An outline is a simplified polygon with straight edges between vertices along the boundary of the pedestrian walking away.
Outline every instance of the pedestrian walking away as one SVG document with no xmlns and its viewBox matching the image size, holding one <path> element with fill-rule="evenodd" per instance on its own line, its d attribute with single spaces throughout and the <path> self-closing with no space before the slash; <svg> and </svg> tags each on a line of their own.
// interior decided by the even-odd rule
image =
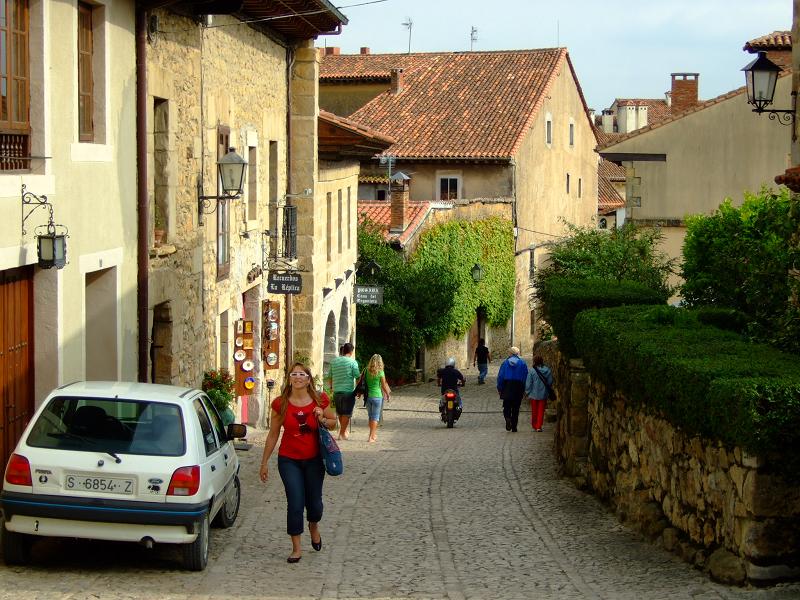
<svg viewBox="0 0 800 600">
<path fill-rule="evenodd" d="M 338 423 L 326 393 L 318 393 L 314 386 L 311 370 L 302 363 L 296 362 L 289 369 L 287 381 L 281 394 L 271 404 L 272 413 L 259 473 L 261 481 L 266 483 L 269 476 L 268 462 L 283 429 L 278 455 L 278 470 L 284 486 L 287 499 L 287 533 L 291 537 L 292 551 L 286 561 L 290 563 L 298 563 L 302 557 L 301 538 L 304 528 L 303 518 L 305 509 L 313 550 L 320 551 L 323 545 L 319 525 L 323 512 L 322 490 L 325 472 L 320 452 L 318 427 L 335 428 Z"/>
<path fill-rule="evenodd" d="M 391 391 L 386 380 L 384 372 L 384 364 L 382 358 L 379 354 L 374 354 L 371 358 L 365 371 L 365 378 L 367 390 L 365 403 L 368 412 L 369 426 L 369 435 L 368 442 L 377 442 L 377 429 L 384 403 L 390 400 Z"/>
<path fill-rule="evenodd" d="M 497 390 L 503 402 L 503 409 L 506 431 L 517 432 L 520 406 L 525 390 L 528 373 L 528 367 L 525 361 L 519 356 L 520 350 L 516 347 L 511 347 L 508 356 L 501 365 L 497 377 Z"/>
<path fill-rule="evenodd" d="M 329 369 L 329 388 L 333 393 L 334 404 L 339 423 L 339 439 L 348 440 L 347 430 L 351 420 L 356 398 L 354 393 L 355 383 L 360 375 L 358 362 L 353 358 L 354 346 L 348 342 L 341 346 L 340 355 L 332 360 Z"/>
<path fill-rule="evenodd" d="M 542 430 L 546 405 L 549 394 L 548 391 L 552 390 L 553 382 L 553 377 L 550 368 L 544 364 L 543 358 L 539 355 L 534 355 L 532 363 L 532 367 L 528 374 L 525 389 L 525 396 L 530 399 L 531 405 L 531 424 L 534 431 L 541 432 Z"/>
<path fill-rule="evenodd" d="M 488 372 L 488 365 L 491 361 L 490 351 L 485 344 L 485 339 L 480 337 L 478 345 L 475 350 L 473 360 L 473 366 L 477 366 L 479 373 L 478 380 L 478 384 L 485 384 L 485 379 Z"/>
</svg>

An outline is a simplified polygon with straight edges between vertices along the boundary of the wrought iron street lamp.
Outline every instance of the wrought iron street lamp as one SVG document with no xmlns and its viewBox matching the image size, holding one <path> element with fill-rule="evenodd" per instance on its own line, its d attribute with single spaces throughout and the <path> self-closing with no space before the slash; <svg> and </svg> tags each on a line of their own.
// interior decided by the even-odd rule
<svg viewBox="0 0 800 600">
<path fill-rule="evenodd" d="M 232 146 L 226 154 L 217 163 L 219 180 L 222 191 L 222 195 L 203 195 L 202 173 L 198 179 L 198 211 L 199 221 L 202 225 L 202 215 L 214 213 L 220 201 L 234 200 L 241 197 L 247 163 L 243 158 L 236 153 Z"/>
<path fill-rule="evenodd" d="M 789 125 L 794 122 L 796 109 L 796 92 L 792 92 L 792 109 L 766 109 L 773 103 L 778 76 L 781 71 L 780 67 L 767 58 L 766 53 L 761 51 L 754 60 L 742 69 L 745 74 L 748 103 L 754 106 L 753 111 L 758 114 L 767 113 L 770 120 L 776 120 L 783 125 Z"/>
<path fill-rule="evenodd" d="M 54 215 L 53 206 L 49 201 L 46 195 L 38 196 L 26 190 L 24 183 L 21 189 L 22 213 L 22 234 L 26 235 L 25 222 L 37 208 L 44 207 L 48 209 L 49 215 L 47 224 L 38 226 L 34 229 L 37 240 L 37 247 L 38 267 L 45 269 L 54 268 L 61 269 L 67 264 L 67 253 L 66 240 L 69 231 L 66 226 L 54 222 Z"/>
<path fill-rule="evenodd" d="M 477 283 L 481 281 L 484 277 L 484 271 L 482 267 L 478 262 L 471 268 L 471 274 L 473 281 Z"/>
</svg>

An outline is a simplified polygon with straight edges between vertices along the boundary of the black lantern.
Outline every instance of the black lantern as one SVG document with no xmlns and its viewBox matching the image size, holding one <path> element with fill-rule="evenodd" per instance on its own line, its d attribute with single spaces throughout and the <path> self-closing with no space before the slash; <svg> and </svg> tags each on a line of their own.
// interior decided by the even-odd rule
<svg viewBox="0 0 800 600">
<path fill-rule="evenodd" d="M 66 265 L 66 239 L 68 235 L 68 229 L 63 225 L 54 222 L 54 210 L 46 195 L 39 196 L 27 190 L 24 183 L 21 188 L 22 218 L 22 235 L 26 235 L 25 223 L 34 211 L 41 207 L 46 208 L 49 212 L 48 220 L 46 225 L 40 225 L 35 228 L 35 233 L 37 240 L 37 247 L 38 267 L 45 269 L 54 268 L 61 269 Z"/>
<path fill-rule="evenodd" d="M 766 53 L 762 51 L 758 53 L 757 58 L 742 69 L 745 73 L 748 103 L 753 105 L 756 112 L 763 112 L 765 107 L 773 103 L 774 96 L 778 75 L 781 69 L 777 65 L 767 58 Z"/>
<path fill-rule="evenodd" d="M 471 274 L 473 281 L 477 283 L 481 281 L 484 277 L 484 271 L 482 267 L 478 262 L 471 268 Z"/>
<path fill-rule="evenodd" d="M 792 125 L 795 119 L 797 96 L 797 91 L 791 91 L 792 101 L 792 109 L 766 109 L 773 103 L 777 81 L 781 68 L 766 57 L 766 52 L 758 52 L 758 57 L 742 69 L 745 73 L 748 103 L 754 106 L 753 111 L 758 114 L 767 113 L 770 120 L 775 120 L 784 125 Z M 792 131 L 792 141 L 796 140 L 796 130 Z"/>
<path fill-rule="evenodd" d="M 54 268 L 61 269 L 66 265 L 66 238 L 68 237 L 66 228 L 49 222 L 44 233 L 37 233 L 37 245 L 38 267 L 45 269 Z M 62 231 L 58 232 L 56 227 L 61 227 Z"/>
<path fill-rule="evenodd" d="M 243 158 L 236 153 L 232 146 L 226 154 L 217 162 L 218 174 L 222 195 L 203 195 L 202 173 L 198 180 L 198 211 L 199 221 L 202 225 L 202 215 L 214 213 L 220 201 L 233 200 L 241 197 L 247 163 Z"/>
</svg>

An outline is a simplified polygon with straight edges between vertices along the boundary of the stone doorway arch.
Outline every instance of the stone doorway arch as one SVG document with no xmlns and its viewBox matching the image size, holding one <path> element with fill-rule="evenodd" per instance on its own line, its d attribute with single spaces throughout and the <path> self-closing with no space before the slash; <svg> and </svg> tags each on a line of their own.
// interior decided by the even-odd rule
<svg viewBox="0 0 800 600">
<path fill-rule="evenodd" d="M 349 308 L 347 299 L 343 299 L 342 305 L 339 318 L 338 335 L 338 347 L 341 347 L 345 343 L 349 341 L 350 324 L 349 321 Z"/>
<path fill-rule="evenodd" d="M 332 310 L 328 316 L 325 329 L 324 346 L 323 367 L 322 376 L 327 377 L 330 363 L 338 354 L 336 323 L 334 312 Z"/>
</svg>

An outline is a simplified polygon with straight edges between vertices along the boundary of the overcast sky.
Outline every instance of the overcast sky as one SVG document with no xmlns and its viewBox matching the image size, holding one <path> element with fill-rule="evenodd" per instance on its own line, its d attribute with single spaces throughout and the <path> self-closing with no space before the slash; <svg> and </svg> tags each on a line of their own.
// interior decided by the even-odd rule
<svg viewBox="0 0 800 600">
<path fill-rule="evenodd" d="M 478 28 L 473 50 L 525 49 L 564 46 L 568 49 L 589 106 L 598 111 L 609 106 L 615 98 L 661 98 L 670 87 L 670 72 L 699 72 L 700 99 L 708 99 L 744 85 L 744 77 L 740 70 L 752 57 L 741 50 L 746 41 L 773 31 L 791 29 L 792 0 L 643 0 L 615 3 L 590 0 L 392 0 L 359 6 L 353 5 L 370 0 L 340 0 L 334 3 L 350 19 L 341 36 L 319 37 L 317 46 L 340 46 L 343 53 L 358 53 L 361 46 L 370 47 L 372 53 L 399 53 L 408 51 L 408 29 L 401 24 L 411 16 L 411 52 L 459 51 L 470 50 L 470 29 Z"/>
</svg>

